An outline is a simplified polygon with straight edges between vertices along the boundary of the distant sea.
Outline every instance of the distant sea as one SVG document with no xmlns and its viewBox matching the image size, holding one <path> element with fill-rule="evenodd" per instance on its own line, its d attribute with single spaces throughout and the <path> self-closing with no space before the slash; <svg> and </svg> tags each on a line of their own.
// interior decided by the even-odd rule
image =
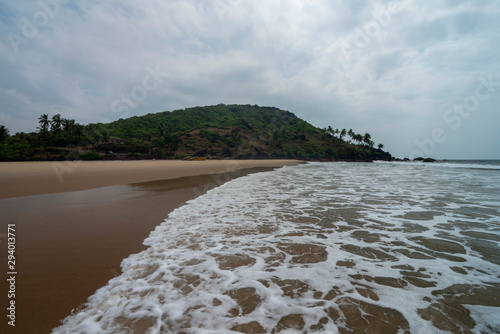
<svg viewBox="0 0 500 334">
<path fill-rule="evenodd" d="M 91 296 L 87 308 L 70 316 L 54 333 L 411 333 L 500 333 L 500 161 L 436 161 L 435 162 L 311 163 L 250 175 L 233 180 L 187 203 L 174 211 L 144 242 L 150 248 L 123 260 L 123 272 Z"/>
</svg>

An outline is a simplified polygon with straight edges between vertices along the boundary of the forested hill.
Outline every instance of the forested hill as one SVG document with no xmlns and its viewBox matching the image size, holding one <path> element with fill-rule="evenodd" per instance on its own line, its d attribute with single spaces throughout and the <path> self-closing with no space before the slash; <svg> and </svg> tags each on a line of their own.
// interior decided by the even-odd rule
<svg viewBox="0 0 500 334">
<path fill-rule="evenodd" d="M 391 160 L 390 154 L 382 150 L 383 144 L 376 147 L 369 134 L 356 134 L 353 130 L 339 129 L 335 130 L 330 126 L 324 129 L 317 128 L 287 111 L 272 107 L 264 107 L 245 105 L 220 105 L 199 107 L 121 119 L 111 123 L 80 125 L 57 114 L 51 118 L 45 114 L 39 117 L 39 132 L 30 134 L 20 133 L 13 136 L 3 136 L 0 146 L 0 160 L 51 160 L 76 158 L 87 159 L 132 159 L 204 157 L 211 158 L 237 158 L 242 159 L 291 158 L 311 160 Z"/>
</svg>

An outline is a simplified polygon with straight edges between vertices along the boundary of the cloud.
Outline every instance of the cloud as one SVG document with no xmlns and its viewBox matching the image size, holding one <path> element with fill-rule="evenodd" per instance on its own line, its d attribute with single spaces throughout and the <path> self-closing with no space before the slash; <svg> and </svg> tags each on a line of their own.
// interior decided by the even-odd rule
<svg viewBox="0 0 500 334">
<path fill-rule="evenodd" d="M 500 81 L 500 67 L 497 60 L 500 29 L 497 18 L 500 6 L 495 0 L 478 4 L 468 2 L 386 1 L 283 1 L 253 2 L 244 0 L 188 1 L 116 1 L 45 0 L 37 3 L 25 1 L 9 2 L 0 0 L 0 26 L 2 33 L 0 48 L 1 77 L 0 82 L 0 123 L 5 124 L 12 132 L 34 130 L 39 115 L 60 113 L 65 117 L 85 123 L 200 105 L 224 103 L 248 103 L 285 108 L 316 125 L 351 128 L 358 132 L 368 132 L 394 154 L 403 158 L 419 147 L 415 142 L 427 138 L 433 129 L 450 127 L 442 118 L 446 110 L 473 93 L 479 77 L 494 74 Z M 447 158 L 472 156 L 477 146 L 484 147 L 484 157 L 499 158 L 498 151 L 482 133 L 493 124 L 499 124 L 499 117 L 495 110 L 500 94 L 500 88 L 480 105 L 473 118 L 465 119 L 463 127 L 449 132 L 448 141 L 437 145 L 434 154 Z M 147 85 L 148 68 L 158 69 L 165 74 L 158 86 Z M 347 58 L 344 45 L 350 45 L 354 52 Z M 28 35 L 31 23 L 37 30 Z"/>
</svg>

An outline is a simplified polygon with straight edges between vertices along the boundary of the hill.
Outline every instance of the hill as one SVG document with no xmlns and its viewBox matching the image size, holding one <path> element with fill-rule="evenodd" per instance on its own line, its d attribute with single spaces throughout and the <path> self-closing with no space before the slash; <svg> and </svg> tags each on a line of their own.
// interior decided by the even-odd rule
<svg viewBox="0 0 500 334">
<path fill-rule="evenodd" d="M 391 155 L 380 148 L 376 149 L 370 135 L 359 135 L 350 130 L 334 130 L 330 127 L 322 129 L 313 126 L 290 112 L 272 107 L 263 107 L 247 105 L 221 105 L 198 107 L 181 110 L 169 111 L 122 119 L 106 124 L 90 124 L 82 126 L 71 120 L 61 119 L 58 114 L 50 120 L 46 114 L 39 118 L 40 125 L 38 133 L 9 135 L 1 144 L 0 160 L 51 160 L 80 158 L 85 159 L 131 159 L 200 157 L 249 159 L 286 158 L 313 160 L 391 160 Z"/>
</svg>

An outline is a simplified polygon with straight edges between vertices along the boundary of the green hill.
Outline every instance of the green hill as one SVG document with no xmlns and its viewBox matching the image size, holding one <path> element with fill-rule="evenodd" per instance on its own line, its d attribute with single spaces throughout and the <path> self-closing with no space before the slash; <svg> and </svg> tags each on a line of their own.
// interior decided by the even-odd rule
<svg viewBox="0 0 500 334">
<path fill-rule="evenodd" d="M 5 160 L 62 159 L 72 158 L 95 159 L 133 159 L 203 157 L 218 158 L 258 159 L 273 158 L 291 158 L 311 160 L 371 160 L 376 159 L 387 160 L 391 159 L 390 154 L 373 147 L 370 134 L 360 135 L 348 130 L 319 129 L 287 111 L 272 107 L 264 107 L 245 105 L 221 105 L 198 107 L 168 112 L 169 111 L 128 118 L 105 124 L 98 123 L 82 126 L 61 118 L 57 115 L 47 124 L 48 115 L 42 115 L 39 120 L 41 125 L 38 133 L 9 135 L 1 144 L 0 159 Z M 16 157 L 13 151 L 7 152 L 6 148 L 8 140 L 11 146 L 20 148 L 22 152 Z"/>
</svg>

